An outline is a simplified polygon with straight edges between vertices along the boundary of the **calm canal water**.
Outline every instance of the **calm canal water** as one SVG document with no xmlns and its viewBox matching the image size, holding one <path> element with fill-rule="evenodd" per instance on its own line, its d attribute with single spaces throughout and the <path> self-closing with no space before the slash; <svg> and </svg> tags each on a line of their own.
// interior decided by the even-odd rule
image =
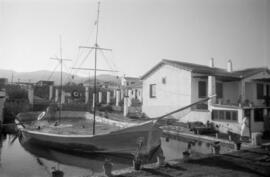
<svg viewBox="0 0 270 177">
<path fill-rule="evenodd" d="M 77 154 L 57 151 L 55 150 L 31 145 L 18 140 L 18 138 L 14 139 L 16 135 L 2 135 L 0 137 L 0 177 L 47 177 L 52 176 L 51 173 L 54 169 L 59 169 L 64 172 L 64 177 L 83 177 L 101 174 L 103 173 L 103 166 L 105 159 L 110 159 L 113 163 L 113 170 L 122 169 L 132 166 L 132 159 L 130 158 L 100 155 Z M 187 140 L 175 139 L 171 137 L 170 139 L 166 138 L 162 138 L 162 148 L 166 160 L 174 160 L 182 158 L 182 152 L 186 150 L 190 146 L 193 156 L 198 156 L 204 154 L 211 154 L 211 148 L 210 144 L 197 141 L 192 141 L 188 142 Z M 221 151 L 228 151 L 228 148 L 222 148 Z"/>
</svg>

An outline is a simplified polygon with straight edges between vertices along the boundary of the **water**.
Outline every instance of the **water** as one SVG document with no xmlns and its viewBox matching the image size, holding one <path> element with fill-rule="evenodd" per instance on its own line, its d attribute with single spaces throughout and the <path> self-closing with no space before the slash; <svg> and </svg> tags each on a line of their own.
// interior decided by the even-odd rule
<svg viewBox="0 0 270 177">
<path fill-rule="evenodd" d="M 132 166 L 132 158 L 100 155 L 74 154 L 75 153 L 62 152 L 55 150 L 31 145 L 18 140 L 17 137 L 14 141 L 15 135 L 1 135 L 0 140 L 0 177 L 49 177 L 54 169 L 58 169 L 64 172 L 64 177 L 82 177 L 95 175 L 99 175 L 103 173 L 103 166 L 105 159 L 111 159 L 113 166 L 113 170 L 122 169 Z M 163 137 L 161 140 L 163 152 L 166 160 L 176 160 L 182 158 L 182 152 L 191 147 L 192 156 L 198 156 L 211 153 L 211 148 L 210 144 L 198 141 L 179 141 L 179 139 L 170 138 L 169 140 Z M 222 147 L 222 152 L 229 151 L 231 149 Z"/>
<path fill-rule="evenodd" d="M 2 135 L 0 141 L 0 176 L 7 177 L 46 177 L 51 176 L 51 173 L 55 167 L 55 169 L 59 169 L 65 173 L 64 177 L 80 176 L 84 176 L 102 173 L 103 171 L 103 164 L 106 158 L 110 158 L 114 165 L 114 169 L 122 169 L 131 166 L 132 159 L 115 157 L 113 156 L 92 156 L 85 154 L 73 154 L 65 152 L 62 152 L 51 149 L 35 146 L 25 143 L 21 144 L 17 138 L 13 143 L 10 142 L 14 139 L 14 135 Z"/>
<path fill-rule="evenodd" d="M 8 134 L 6 135 L 0 134 L 0 177 L 50 177 L 53 170 L 61 170 L 64 174 L 65 177 L 83 177 L 103 174 L 103 166 L 105 159 L 111 159 L 113 166 L 113 170 L 125 169 L 132 166 L 132 158 L 100 155 L 90 155 L 78 153 L 76 154 L 68 152 L 63 152 L 51 149 L 25 143 L 21 141 L 14 135 Z M 186 139 L 173 137 L 167 138 L 161 138 L 163 152 L 166 160 L 177 160 L 182 158 L 182 153 L 189 148 L 193 157 L 212 153 L 210 144 L 198 141 L 193 141 Z M 222 145 L 221 152 L 231 151 L 231 149 Z"/>
</svg>

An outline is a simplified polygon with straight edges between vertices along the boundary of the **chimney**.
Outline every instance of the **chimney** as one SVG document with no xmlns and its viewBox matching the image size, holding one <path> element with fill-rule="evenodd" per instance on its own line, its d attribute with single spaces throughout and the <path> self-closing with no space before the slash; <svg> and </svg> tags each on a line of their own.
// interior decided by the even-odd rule
<svg viewBox="0 0 270 177">
<path fill-rule="evenodd" d="M 213 69 L 214 65 L 214 59 L 213 56 L 210 60 L 209 67 L 212 67 Z"/>
<path fill-rule="evenodd" d="M 232 72 L 232 61 L 230 60 L 228 60 L 227 65 L 227 72 Z"/>
</svg>

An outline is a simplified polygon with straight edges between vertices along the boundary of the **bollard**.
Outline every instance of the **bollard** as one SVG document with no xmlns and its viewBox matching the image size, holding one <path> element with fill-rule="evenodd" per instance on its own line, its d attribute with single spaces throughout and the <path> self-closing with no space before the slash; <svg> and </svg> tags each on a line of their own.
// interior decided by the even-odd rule
<svg viewBox="0 0 270 177">
<path fill-rule="evenodd" d="M 241 142 L 237 142 L 236 144 L 235 142 L 235 148 L 236 150 L 240 150 L 241 148 Z"/>
<path fill-rule="evenodd" d="M 51 169 L 53 170 L 52 173 L 52 177 L 64 177 L 64 172 L 60 170 L 58 170 L 54 167 Z"/>
<path fill-rule="evenodd" d="M 186 162 L 190 159 L 190 153 L 187 151 L 185 151 L 181 154 L 183 154 L 183 161 Z"/>
<path fill-rule="evenodd" d="M 214 142 L 214 144 L 212 144 L 212 152 L 216 155 L 220 154 L 220 142 Z"/>
<path fill-rule="evenodd" d="M 140 170 L 141 169 L 141 165 L 142 161 L 139 159 L 135 159 L 134 158 L 133 163 L 134 170 Z"/>
<path fill-rule="evenodd" d="M 164 166 L 165 164 L 165 157 L 163 151 L 161 147 L 159 147 L 156 153 L 157 153 L 157 166 Z"/>
<path fill-rule="evenodd" d="M 144 137 L 138 137 L 136 141 L 137 141 L 137 146 L 138 144 L 137 150 L 135 154 L 133 162 L 133 166 L 135 170 L 140 170 L 142 161 L 140 152 L 144 141 Z"/>
<path fill-rule="evenodd" d="M 106 158 L 103 166 L 104 172 L 107 177 L 112 177 L 113 176 L 112 171 L 113 164 L 112 164 L 111 160 L 107 159 Z"/>
</svg>

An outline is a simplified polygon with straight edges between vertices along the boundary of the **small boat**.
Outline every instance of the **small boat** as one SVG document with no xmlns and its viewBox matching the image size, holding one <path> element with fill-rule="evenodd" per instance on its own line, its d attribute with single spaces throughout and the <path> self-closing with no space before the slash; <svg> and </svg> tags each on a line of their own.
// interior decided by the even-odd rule
<svg viewBox="0 0 270 177">
<path fill-rule="evenodd" d="M 162 130 L 159 128 L 161 120 L 169 115 L 185 110 L 195 105 L 206 101 L 213 96 L 204 99 L 181 108 L 164 115 L 143 123 L 137 124 L 124 123 L 96 116 L 96 123 L 97 131 L 94 136 L 91 131 L 93 120 L 93 115 L 87 112 L 62 111 L 61 115 L 66 117 L 62 118 L 61 125 L 56 126 L 48 121 L 51 118 L 49 117 L 37 121 L 38 117 L 42 115 L 46 117 L 47 113 L 33 112 L 19 113 L 16 118 L 18 127 L 21 133 L 21 137 L 26 141 L 37 144 L 57 149 L 93 153 L 100 153 L 130 155 L 139 155 L 149 158 L 160 148 L 161 142 L 160 138 L 162 134 Z M 78 123 L 71 122 L 73 120 Z M 76 113 L 77 118 L 74 117 Z"/>
<path fill-rule="evenodd" d="M 66 117 L 61 119 L 61 125 L 55 126 L 54 122 L 46 121 L 51 119 L 47 117 L 43 120 L 36 121 L 41 113 L 37 112 L 38 113 L 32 112 L 20 113 L 17 115 L 17 119 L 20 123 L 27 116 L 29 123 L 23 123 L 24 126 L 18 125 L 21 135 L 24 140 L 33 144 L 36 144 L 56 149 L 92 153 L 101 153 L 129 155 L 135 155 L 139 150 L 141 155 L 148 155 L 153 153 L 160 145 L 160 139 L 162 132 L 160 128 L 156 125 L 154 121 L 149 121 L 137 124 L 119 122 L 96 116 L 96 133 L 94 136 L 91 131 L 93 120 L 92 121 L 93 115 L 87 112 L 81 112 L 61 111 L 63 116 L 77 113 L 76 114 L 80 116 L 76 118 Z M 35 121 L 30 121 L 30 117 Z"/>
</svg>

